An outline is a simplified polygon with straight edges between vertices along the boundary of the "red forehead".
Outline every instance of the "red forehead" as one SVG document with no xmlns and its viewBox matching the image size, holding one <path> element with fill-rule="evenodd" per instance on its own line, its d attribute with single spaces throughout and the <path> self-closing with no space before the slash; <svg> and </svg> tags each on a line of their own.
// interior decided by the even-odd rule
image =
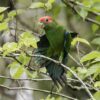
<svg viewBox="0 0 100 100">
<path fill-rule="evenodd" d="M 52 20 L 52 17 L 48 16 L 43 16 L 45 17 L 42 17 L 38 20 L 41 22 L 45 21 L 46 19 L 51 20 Z"/>
</svg>

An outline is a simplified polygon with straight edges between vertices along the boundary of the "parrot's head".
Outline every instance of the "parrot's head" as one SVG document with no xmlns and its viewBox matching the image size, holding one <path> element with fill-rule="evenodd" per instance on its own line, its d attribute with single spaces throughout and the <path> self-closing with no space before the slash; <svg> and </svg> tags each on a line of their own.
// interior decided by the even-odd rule
<svg viewBox="0 0 100 100">
<path fill-rule="evenodd" d="M 44 29 L 48 27 L 48 25 L 49 27 L 52 22 L 53 22 L 53 18 L 50 16 L 44 16 L 40 18 L 39 19 L 39 23 L 41 23 L 41 28 L 45 28 Z"/>
<path fill-rule="evenodd" d="M 52 17 L 48 16 L 44 16 L 44 17 L 39 18 L 39 22 L 46 24 L 48 24 L 52 22 L 53 21 Z"/>
</svg>

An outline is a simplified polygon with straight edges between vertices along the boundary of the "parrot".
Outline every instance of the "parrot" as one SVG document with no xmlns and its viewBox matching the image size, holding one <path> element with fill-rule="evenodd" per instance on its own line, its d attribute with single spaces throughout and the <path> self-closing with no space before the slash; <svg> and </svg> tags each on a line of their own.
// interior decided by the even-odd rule
<svg viewBox="0 0 100 100">
<path fill-rule="evenodd" d="M 41 36 L 40 35 L 40 39 L 37 43 L 37 47 L 38 47 L 36 51 L 35 50 L 35 54 L 38 54 L 46 56 L 58 61 L 59 61 L 64 64 L 66 65 L 68 60 L 68 53 L 70 50 L 71 42 L 73 39 L 73 38 L 77 37 L 78 33 L 74 32 L 66 32 L 66 31 L 63 26 L 59 25 L 51 16 L 42 16 L 44 17 L 39 18 L 39 23 L 41 23 L 41 27 L 45 32 L 46 33 Z M 54 62 L 47 59 L 46 59 L 39 57 L 37 59 L 37 63 L 38 61 L 41 67 L 45 67 L 47 71 L 47 72 L 51 78 L 55 85 L 56 83 L 57 87 L 59 85 L 64 86 L 66 83 L 66 77 L 65 73 L 66 73 L 64 68 L 59 64 L 54 63 Z"/>
</svg>

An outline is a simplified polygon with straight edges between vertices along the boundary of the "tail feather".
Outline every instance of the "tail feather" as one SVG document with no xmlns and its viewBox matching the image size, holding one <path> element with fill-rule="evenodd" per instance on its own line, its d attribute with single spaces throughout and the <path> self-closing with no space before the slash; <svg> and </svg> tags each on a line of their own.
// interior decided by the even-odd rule
<svg viewBox="0 0 100 100">
<path fill-rule="evenodd" d="M 57 80 L 62 87 L 66 86 L 65 85 L 60 77 L 57 79 Z"/>
<path fill-rule="evenodd" d="M 59 88 L 59 84 L 58 84 L 57 80 L 56 80 L 52 78 L 53 81 L 57 88 Z"/>
<path fill-rule="evenodd" d="M 64 74 L 59 78 L 61 78 L 64 84 L 66 85 L 66 81 L 67 82 L 65 74 Z"/>
<path fill-rule="evenodd" d="M 47 70 L 47 71 L 52 79 L 53 81 L 56 85 L 59 84 L 63 87 L 66 83 L 66 78 L 64 74 L 65 71 L 63 67 L 59 65 L 54 63 L 55 62 L 49 61 L 47 65 L 46 63 L 45 66 Z M 57 87 L 58 87 L 58 86 L 57 85 Z"/>
</svg>

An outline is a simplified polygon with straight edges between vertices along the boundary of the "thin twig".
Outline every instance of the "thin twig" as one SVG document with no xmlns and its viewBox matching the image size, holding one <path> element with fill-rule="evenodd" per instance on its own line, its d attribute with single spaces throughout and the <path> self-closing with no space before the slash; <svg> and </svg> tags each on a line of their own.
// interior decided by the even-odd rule
<svg viewBox="0 0 100 100">
<path fill-rule="evenodd" d="M 15 79 L 10 77 L 4 76 L 0 76 L 0 78 L 13 80 L 16 81 L 14 80 L 23 81 L 32 81 L 36 82 L 47 81 L 51 81 L 51 78 L 40 79 L 26 78 L 17 78 Z M 89 84 L 85 82 L 85 83 L 89 88 L 91 90 L 100 91 L 100 89 L 96 88 L 95 88 Z M 79 80 L 71 78 L 67 78 L 67 82 L 69 83 L 74 82 L 79 82 Z M 83 87 L 81 88 L 80 86 L 80 89 L 85 89 Z M 75 88 L 74 85 L 73 88 Z M 68 83 L 68 85 L 69 85 L 69 84 Z M 72 87 L 72 86 L 71 85 L 71 87 Z"/>
<path fill-rule="evenodd" d="M 9 87 L 4 85 L 0 85 L 0 87 L 10 90 L 21 90 L 19 89 L 24 90 L 28 90 L 41 92 L 48 93 L 50 93 L 50 91 L 46 90 L 33 88 L 25 87 Z M 78 99 L 70 97 L 71 96 L 67 96 L 63 94 L 55 92 L 52 92 L 53 95 L 57 95 L 62 97 L 67 98 L 71 100 L 78 100 Z"/>
<path fill-rule="evenodd" d="M 32 81 L 37 81 L 35 82 L 40 81 L 50 81 L 52 79 L 48 78 L 44 79 L 39 79 L 27 78 L 15 78 L 15 79 L 10 77 L 4 76 L 0 76 L 0 78 L 8 79 L 13 80 L 17 80 L 22 81 L 20 80 Z"/>
<path fill-rule="evenodd" d="M 80 62 L 80 58 L 81 60 L 80 55 L 80 48 L 78 47 L 80 47 L 79 43 L 80 45 L 79 41 L 76 46 L 78 57 L 78 59 L 82 67 L 85 68 L 85 65 L 84 67 L 83 63 Z"/>
<path fill-rule="evenodd" d="M 32 58 L 31 56 L 28 64 L 27 66 L 29 69 L 31 64 Z M 34 52 L 34 48 L 32 51 L 32 55 Z"/>
<path fill-rule="evenodd" d="M 79 62 L 81 58 L 80 57 L 80 47 L 79 49 L 80 45 L 79 47 L 79 41 L 76 46 L 78 56 Z M 86 69 L 83 63 L 80 62 L 81 66 L 85 69 Z M 94 86 L 94 83 L 91 77 L 91 75 L 89 78 L 90 80 L 93 84 Z"/>
<path fill-rule="evenodd" d="M 69 57 L 78 65 L 81 66 L 81 64 L 69 53 L 68 52 Z"/>
<path fill-rule="evenodd" d="M 19 95 L 23 98 L 21 99 L 25 100 L 25 98 L 22 93 L 22 89 L 18 90 L 19 93 L 20 91 Z M 21 83 L 17 80 L 18 86 L 21 87 L 22 87 Z"/>
</svg>

